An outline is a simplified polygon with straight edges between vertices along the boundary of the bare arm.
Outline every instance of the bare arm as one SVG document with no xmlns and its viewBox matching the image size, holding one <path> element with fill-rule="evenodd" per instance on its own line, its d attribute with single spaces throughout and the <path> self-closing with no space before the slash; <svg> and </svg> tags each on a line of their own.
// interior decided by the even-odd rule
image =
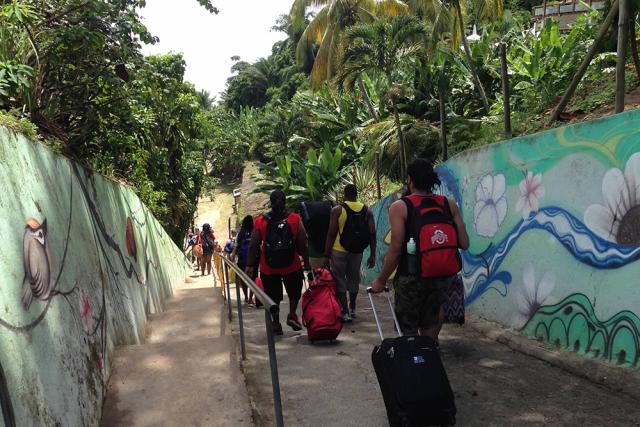
<svg viewBox="0 0 640 427">
<path fill-rule="evenodd" d="M 339 230 L 339 218 L 342 211 L 342 206 L 337 206 L 332 209 L 330 219 L 329 227 L 325 246 L 324 255 L 325 258 L 329 258 L 331 254 L 333 246 Z"/>
<path fill-rule="evenodd" d="M 373 289 L 376 293 L 382 291 L 389 277 L 398 266 L 402 252 L 402 248 L 405 238 L 405 224 L 407 216 L 407 209 L 405 203 L 399 200 L 391 205 L 389 209 L 389 220 L 391 231 L 391 242 L 389 250 L 386 255 L 382 269 L 379 275 L 372 284 Z"/>
<path fill-rule="evenodd" d="M 374 268 L 375 264 L 377 245 L 377 239 L 375 221 L 372 211 L 369 208 L 367 212 L 369 230 L 370 236 L 370 256 L 367 263 L 369 268 Z"/>
<path fill-rule="evenodd" d="M 450 200 L 449 199 L 449 204 L 457 230 L 458 234 L 458 244 L 459 248 L 465 250 L 469 248 L 470 244 L 469 237 L 463 220 L 458 205 Z"/>
<path fill-rule="evenodd" d="M 309 270 L 312 268 L 310 267 L 309 254 L 307 236 L 306 230 L 302 222 L 300 222 L 298 231 L 297 236 L 297 251 L 299 255 L 303 258 L 304 266 L 304 270 Z"/>
</svg>

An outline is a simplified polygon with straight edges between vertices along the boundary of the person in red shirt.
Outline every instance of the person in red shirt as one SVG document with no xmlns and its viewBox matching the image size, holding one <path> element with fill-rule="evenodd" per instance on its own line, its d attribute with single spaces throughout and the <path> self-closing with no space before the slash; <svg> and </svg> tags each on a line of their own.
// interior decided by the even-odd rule
<svg viewBox="0 0 640 427">
<path fill-rule="evenodd" d="M 204 223 L 202 232 L 197 236 L 196 243 L 202 246 L 203 252 L 201 263 L 201 269 L 202 275 L 205 275 L 205 266 L 207 270 L 207 274 L 211 274 L 211 263 L 213 254 L 215 247 L 215 237 L 213 231 L 208 223 Z"/>
<path fill-rule="evenodd" d="M 283 298 L 283 283 L 289 297 L 290 309 L 286 322 L 293 330 L 298 331 L 302 329 L 296 311 L 301 296 L 304 278 L 302 264 L 299 257 L 302 257 L 305 270 L 310 270 L 307 241 L 307 235 L 299 215 L 286 210 L 286 195 L 280 190 L 275 190 L 270 194 L 271 211 L 256 218 L 250 244 L 248 260 L 256 260 L 258 248 L 261 248 L 259 261 L 260 275 L 265 291 L 274 302 L 279 305 Z M 273 320 L 272 324 L 273 332 L 278 335 L 282 335 L 282 327 L 279 320 L 279 312 L 272 315 Z M 244 271 L 252 278 L 255 266 L 248 263 Z"/>
</svg>

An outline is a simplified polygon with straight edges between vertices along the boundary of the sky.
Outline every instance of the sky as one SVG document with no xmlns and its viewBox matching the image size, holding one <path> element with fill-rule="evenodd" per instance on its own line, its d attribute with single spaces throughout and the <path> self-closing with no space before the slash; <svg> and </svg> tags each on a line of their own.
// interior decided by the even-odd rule
<svg viewBox="0 0 640 427">
<path fill-rule="evenodd" d="M 152 35 L 159 37 L 160 42 L 154 45 L 143 45 L 144 54 L 166 53 L 170 51 L 182 53 L 187 64 L 185 79 L 194 84 L 198 90 L 205 90 L 219 99 L 219 92 L 223 91 L 233 63 L 231 56 L 238 55 L 244 61 L 250 62 L 270 54 L 272 45 L 277 41 L 287 38 L 285 33 L 270 31 L 279 16 L 289 12 L 293 0 L 212 0 L 212 4 L 221 11 L 218 15 L 210 14 L 195 0 L 147 0 L 147 6 L 139 12 Z"/>
</svg>

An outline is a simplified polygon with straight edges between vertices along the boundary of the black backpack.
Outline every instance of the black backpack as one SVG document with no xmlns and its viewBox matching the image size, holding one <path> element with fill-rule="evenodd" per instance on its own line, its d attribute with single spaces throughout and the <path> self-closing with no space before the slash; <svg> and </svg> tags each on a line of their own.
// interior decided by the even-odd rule
<svg viewBox="0 0 640 427">
<path fill-rule="evenodd" d="M 295 252 L 295 244 L 292 230 L 287 220 L 288 215 L 282 219 L 278 220 L 271 218 L 269 214 L 262 214 L 267 221 L 265 241 L 265 259 L 267 264 L 273 268 L 283 268 L 288 267 L 293 263 Z"/>
<path fill-rule="evenodd" d="M 203 231 L 202 236 L 202 245 L 203 249 L 210 250 L 214 249 L 213 248 L 213 243 L 211 240 L 210 233 L 209 231 L 205 233 Z"/>
<path fill-rule="evenodd" d="M 325 248 L 326 239 L 329 226 L 332 206 L 331 202 L 325 201 L 312 201 L 310 202 L 303 202 L 301 205 L 301 212 L 302 220 L 308 236 L 309 243 L 316 251 L 323 252 Z"/>
<path fill-rule="evenodd" d="M 344 248 L 347 251 L 351 253 L 361 253 L 369 246 L 370 240 L 370 233 L 367 214 L 367 207 L 365 206 L 358 212 L 356 212 L 349 207 L 345 202 L 342 206 L 346 211 L 347 216 L 344 227 L 340 235 L 340 243 Z"/>
</svg>

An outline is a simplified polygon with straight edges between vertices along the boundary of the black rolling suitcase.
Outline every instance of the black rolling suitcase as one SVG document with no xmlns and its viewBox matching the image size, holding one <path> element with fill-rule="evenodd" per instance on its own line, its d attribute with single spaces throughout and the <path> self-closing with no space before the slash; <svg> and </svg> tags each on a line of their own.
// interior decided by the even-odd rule
<svg viewBox="0 0 640 427">
<path fill-rule="evenodd" d="M 384 292 L 390 307 L 396 327 L 400 334 L 400 337 L 384 339 L 382 330 L 369 288 L 368 293 L 377 327 L 382 341 L 380 345 L 375 346 L 372 353 L 372 363 L 377 376 L 385 404 L 389 422 L 392 427 L 450 426 L 455 424 L 456 409 L 452 390 L 445 370 L 439 355 L 437 343 L 431 338 L 424 336 L 402 336 L 389 294 L 388 288 Z"/>
</svg>

